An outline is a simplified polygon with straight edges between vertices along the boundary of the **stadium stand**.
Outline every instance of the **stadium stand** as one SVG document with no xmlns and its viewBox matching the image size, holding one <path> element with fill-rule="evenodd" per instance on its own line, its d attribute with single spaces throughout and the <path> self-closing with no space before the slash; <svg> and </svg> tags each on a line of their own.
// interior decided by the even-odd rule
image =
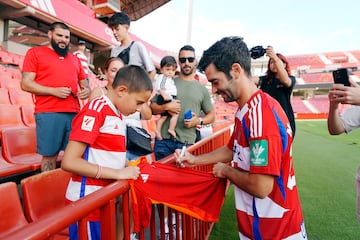
<svg viewBox="0 0 360 240">
<path fill-rule="evenodd" d="M 311 111 L 303 102 L 301 98 L 302 97 L 294 96 L 291 98 L 291 102 L 293 109 L 294 113 L 311 113 Z"/>
<path fill-rule="evenodd" d="M 5 197 L 6 201 L 1 201 L 0 208 L 0 239 L 4 239 L 2 235 L 8 234 L 28 224 L 23 212 L 22 206 L 20 200 L 16 183 L 12 182 L 0 183 L 0 196 Z"/>
<path fill-rule="evenodd" d="M 316 54 L 309 54 L 307 55 L 301 55 L 287 56 L 287 60 L 288 60 L 290 67 L 291 65 L 291 70 L 296 70 L 301 66 L 307 66 L 312 69 L 321 69 L 325 68 L 325 64 L 323 60 Z"/>
<path fill-rule="evenodd" d="M 308 73 L 310 74 L 305 73 L 300 75 L 302 79 L 303 79 L 305 84 L 316 83 L 330 83 L 333 81 L 332 74 L 333 73 Z"/>
</svg>

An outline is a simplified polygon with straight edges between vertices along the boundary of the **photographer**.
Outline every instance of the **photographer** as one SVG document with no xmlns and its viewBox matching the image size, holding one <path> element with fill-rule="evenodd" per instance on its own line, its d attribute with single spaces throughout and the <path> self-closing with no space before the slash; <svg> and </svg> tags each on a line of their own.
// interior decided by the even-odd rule
<svg viewBox="0 0 360 240">
<path fill-rule="evenodd" d="M 289 120 L 294 138 L 296 129 L 294 113 L 291 104 L 290 100 L 292 92 L 296 82 L 295 76 L 290 75 L 290 67 L 286 58 L 286 57 L 279 53 L 275 53 L 273 47 L 269 46 L 261 52 L 258 47 L 254 53 L 253 49 L 251 57 L 256 58 L 265 54 L 269 57 L 268 66 L 267 71 L 264 76 L 259 77 L 258 83 L 258 87 L 263 91 L 267 93 L 278 101 L 282 107 L 286 114 Z"/>
</svg>

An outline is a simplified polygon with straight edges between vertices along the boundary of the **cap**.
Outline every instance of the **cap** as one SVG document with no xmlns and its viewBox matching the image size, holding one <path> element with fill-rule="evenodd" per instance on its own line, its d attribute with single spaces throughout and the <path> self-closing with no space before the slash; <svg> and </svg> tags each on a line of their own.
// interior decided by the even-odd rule
<svg viewBox="0 0 360 240">
<path fill-rule="evenodd" d="M 78 45 L 85 44 L 87 43 L 83 40 L 79 40 L 78 43 Z"/>
</svg>

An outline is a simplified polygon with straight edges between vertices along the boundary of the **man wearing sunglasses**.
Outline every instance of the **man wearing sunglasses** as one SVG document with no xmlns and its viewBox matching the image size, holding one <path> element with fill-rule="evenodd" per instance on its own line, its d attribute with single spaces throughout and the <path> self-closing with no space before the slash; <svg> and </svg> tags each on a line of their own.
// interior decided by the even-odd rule
<svg viewBox="0 0 360 240">
<path fill-rule="evenodd" d="M 196 137 L 196 125 L 204 125 L 213 123 L 215 119 L 215 112 L 211 100 L 209 91 L 194 78 L 197 64 L 195 54 L 195 49 L 189 45 L 185 45 L 180 49 L 178 57 L 180 68 L 180 75 L 174 79 L 175 84 L 177 88 L 177 99 L 163 105 L 156 104 L 156 95 L 151 101 L 151 107 L 153 114 L 160 114 L 166 111 L 179 114 L 178 121 L 175 130 L 176 134 L 176 138 L 174 138 L 169 134 L 167 130 L 169 126 L 169 119 L 164 123 L 161 130 L 162 140 L 155 139 L 154 149 L 156 160 L 159 160 L 175 152 L 176 149 L 180 149 L 184 146 L 194 144 Z M 184 119 L 184 113 L 189 110 L 191 110 L 193 116 L 189 119 Z M 206 114 L 202 119 L 200 115 L 201 110 Z"/>
</svg>

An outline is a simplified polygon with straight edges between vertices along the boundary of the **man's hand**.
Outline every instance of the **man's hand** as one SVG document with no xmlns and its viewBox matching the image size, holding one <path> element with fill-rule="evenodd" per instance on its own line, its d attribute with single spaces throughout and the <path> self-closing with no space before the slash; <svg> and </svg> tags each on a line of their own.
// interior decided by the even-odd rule
<svg viewBox="0 0 360 240">
<path fill-rule="evenodd" d="M 176 100 L 178 99 L 175 100 L 168 103 L 166 103 L 167 108 L 166 110 L 171 113 L 175 114 L 179 114 L 181 110 L 181 105 L 180 100 Z"/>
<path fill-rule="evenodd" d="M 83 100 L 88 98 L 90 94 L 91 90 L 90 91 L 90 87 L 86 87 L 82 89 L 81 88 L 81 92 L 80 90 L 77 95 L 79 98 L 79 99 Z"/>
<path fill-rule="evenodd" d="M 52 89 L 52 92 L 51 90 L 53 96 L 64 99 L 68 97 L 71 93 L 72 95 L 72 89 L 68 87 L 56 87 Z"/>
<path fill-rule="evenodd" d="M 177 163 L 179 163 L 181 167 L 191 167 L 195 165 L 196 157 L 187 151 L 184 152 L 182 156 L 181 153 L 181 149 L 176 149 L 174 153 Z"/>
<path fill-rule="evenodd" d="M 230 167 L 226 164 L 224 163 L 219 163 L 221 162 L 217 163 L 216 163 L 213 168 L 213 174 L 215 177 L 222 178 L 226 178 L 225 174 L 224 173 L 226 169 L 226 168 Z"/>
</svg>

